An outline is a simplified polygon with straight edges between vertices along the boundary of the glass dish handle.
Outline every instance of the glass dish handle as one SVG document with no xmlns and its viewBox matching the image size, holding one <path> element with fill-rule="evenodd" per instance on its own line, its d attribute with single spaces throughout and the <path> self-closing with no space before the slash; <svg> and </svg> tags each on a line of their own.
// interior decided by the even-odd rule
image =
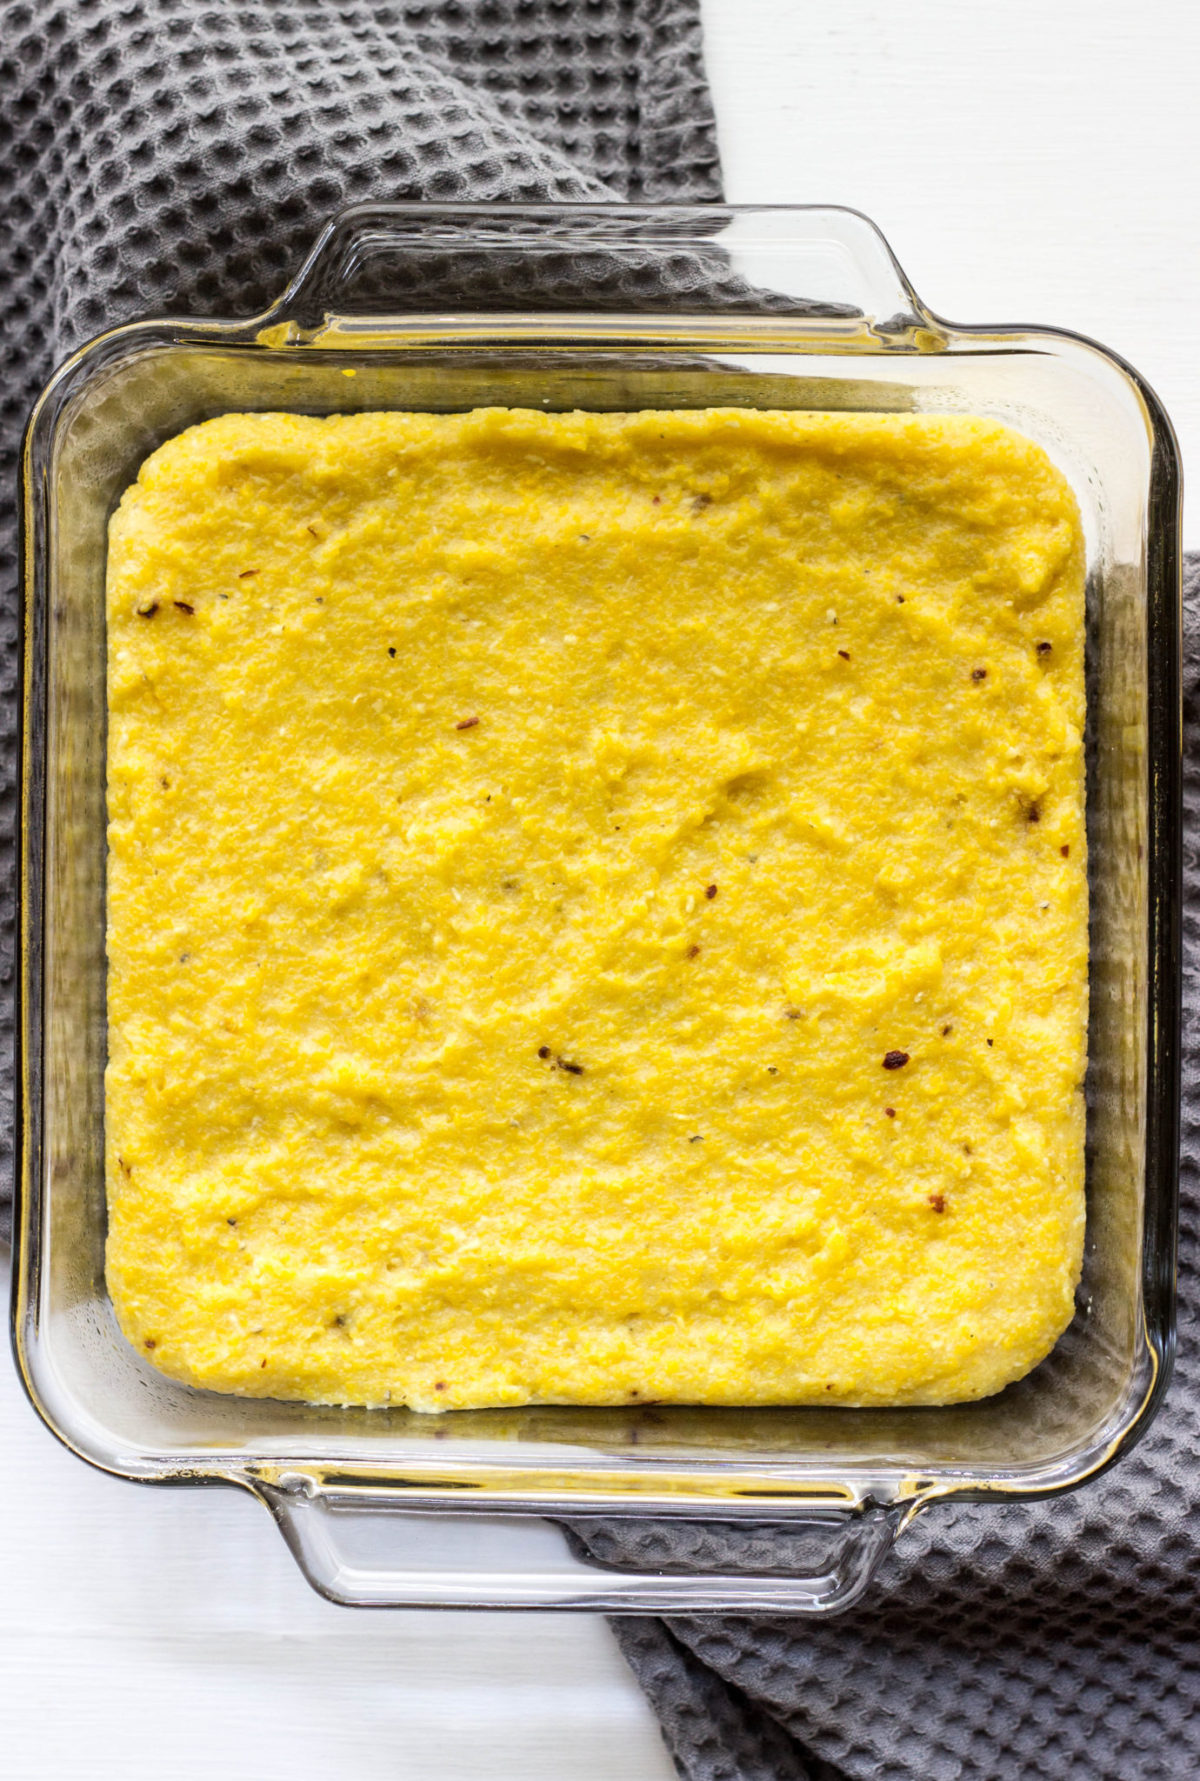
<svg viewBox="0 0 1200 1781">
<path fill-rule="evenodd" d="M 367 320 L 405 316 L 519 316 L 562 325 L 569 316 L 726 317 L 791 320 L 841 342 L 928 348 L 940 328 L 917 297 L 883 236 L 865 216 L 836 206 L 778 207 L 571 205 L 392 205 L 352 206 L 332 217 L 279 302 L 254 325 L 258 344 L 340 346 L 353 334 L 356 347 L 372 344 Z"/>
<path fill-rule="evenodd" d="M 911 1504 L 814 1511 L 783 1521 L 719 1521 L 701 1517 L 658 1520 L 592 1512 L 551 1518 L 528 1511 L 414 1507 L 390 1494 L 331 1489 L 306 1476 L 282 1476 L 276 1483 L 255 1482 L 254 1489 L 270 1510 L 305 1577 L 320 1594 L 340 1605 L 366 1607 L 529 1608 L 621 1613 L 746 1612 L 833 1614 L 859 1600 L 890 1548 Z M 713 1556 L 722 1556 L 731 1568 L 715 1568 Z"/>
</svg>

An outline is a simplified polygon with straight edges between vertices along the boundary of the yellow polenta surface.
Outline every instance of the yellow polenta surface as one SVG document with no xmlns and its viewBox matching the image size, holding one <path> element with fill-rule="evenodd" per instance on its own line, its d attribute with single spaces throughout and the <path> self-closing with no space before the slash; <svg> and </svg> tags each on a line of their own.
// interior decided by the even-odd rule
<svg viewBox="0 0 1200 1781">
<path fill-rule="evenodd" d="M 963 417 L 713 411 L 599 415 L 487 410 L 465 414 L 229 415 L 189 430 L 152 455 L 112 521 L 110 560 L 108 1282 L 125 1333 L 170 1376 L 225 1391 L 417 1408 L 646 1399 L 730 1403 L 936 1403 L 992 1393 L 1042 1358 L 1069 1320 L 1082 1247 L 1086 964 L 1081 537 L 1073 496 L 1039 447 L 995 423 Z"/>
</svg>

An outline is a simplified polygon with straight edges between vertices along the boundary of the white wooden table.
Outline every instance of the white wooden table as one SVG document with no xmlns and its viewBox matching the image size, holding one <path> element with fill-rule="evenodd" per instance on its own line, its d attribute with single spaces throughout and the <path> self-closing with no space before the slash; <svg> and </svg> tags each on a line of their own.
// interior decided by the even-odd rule
<svg viewBox="0 0 1200 1781">
<path fill-rule="evenodd" d="M 207 1781 L 273 1772 L 300 1781 L 666 1781 L 673 1773 L 653 1721 L 601 1621 L 582 1618 L 347 1613 L 310 1594 L 262 1510 L 234 1493 L 150 1491 L 107 1479 L 75 1462 L 35 1422 L 8 1367 L 0 1364 L 0 1771 L 8 1780 Z M 847 202 L 879 222 L 921 295 L 951 320 L 1055 323 L 1084 331 L 1120 351 L 1153 381 L 1175 419 L 1188 461 L 1200 461 L 1200 371 L 1193 308 L 1200 270 L 1193 184 L 1200 167 L 1200 12 L 1186 0 L 1006 0 L 1002 7 L 952 0 L 836 0 L 703 0 L 729 197 L 734 200 Z"/>
</svg>

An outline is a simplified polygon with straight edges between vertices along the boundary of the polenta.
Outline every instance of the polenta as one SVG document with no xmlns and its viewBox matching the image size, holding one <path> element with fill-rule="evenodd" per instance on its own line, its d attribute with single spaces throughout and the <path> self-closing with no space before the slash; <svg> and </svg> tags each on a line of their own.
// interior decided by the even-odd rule
<svg viewBox="0 0 1200 1781">
<path fill-rule="evenodd" d="M 153 453 L 112 519 L 108 584 L 108 1284 L 125 1335 L 165 1374 L 220 1391 L 365 1405 L 944 1403 L 994 1393 L 1045 1356 L 1071 1317 L 1082 1251 L 1087 892 L 1083 795 L 1083 543 L 1073 494 L 1040 447 L 999 424 L 963 416 L 715 411 L 557 414 L 491 409 L 461 414 L 227 415 L 192 428 Z"/>
</svg>

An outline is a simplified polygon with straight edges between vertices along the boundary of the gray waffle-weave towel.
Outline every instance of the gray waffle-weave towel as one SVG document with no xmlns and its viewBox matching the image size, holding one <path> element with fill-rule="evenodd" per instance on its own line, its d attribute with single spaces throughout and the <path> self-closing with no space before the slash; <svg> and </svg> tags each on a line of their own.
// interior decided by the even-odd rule
<svg viewBox="0 0 1200 1781">
<path fill-rule="evenodd" d="M 15 479 L 20 435 L 40 385 L 67 351 L 106 327 L 144 313 L 254 316 L 281 292 L 328 216 L 346 204 L 375 199 L 696 201 L 721 196 L 714 124 L 700 53 L 699 0 L 240 0 L 236 6 L 197 0 L 0 0 L 0 329 L 6 371 L 0 397 L 0 1238 L 7 1233 L 12 1123 L 13 840 L 16 700 Z"/>
<path fill-rule="evenodd" d="M 1200 757 L 1200 552 L 1185 558 L 1184 822 L 1185 880 L 1184 1082 L 1178 1363 L 1165 1404 L 1143 1442 L 1100 1480 L 1056 1502 L 931 1510 L 905 1533 L 862 1607 L 829 1621 L 704 1618 L 616 1621 L 617 1636 L 657 1711 L 684 1781 L 1166 1781 L 1200 1778 L 1200 1383 L 1195 1366 L 1200 1323 Z M 611 1557 L 634 1559 L 623 1532 L 608 1530 L 604 1542 Z"/>
</svg>

